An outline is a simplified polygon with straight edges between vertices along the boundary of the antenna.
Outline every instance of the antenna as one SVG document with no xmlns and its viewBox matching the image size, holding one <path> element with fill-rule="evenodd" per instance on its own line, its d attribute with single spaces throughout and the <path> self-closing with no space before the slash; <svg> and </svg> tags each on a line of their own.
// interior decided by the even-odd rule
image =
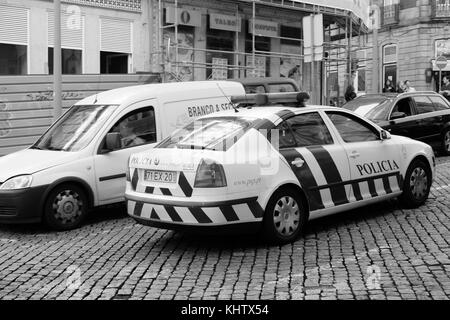
<svg viewBox="0 0 450 320">
<path fill-rule="evenodd" d="M 221 92 L 222 92 L 223 95 L 228 101 L 233 108 L 236 113 L 239 112 L 239 111 L 228 96 L 225 93 L 220 86 L 219 83 L 216 83 L 216 84 Z"/>
</svg>

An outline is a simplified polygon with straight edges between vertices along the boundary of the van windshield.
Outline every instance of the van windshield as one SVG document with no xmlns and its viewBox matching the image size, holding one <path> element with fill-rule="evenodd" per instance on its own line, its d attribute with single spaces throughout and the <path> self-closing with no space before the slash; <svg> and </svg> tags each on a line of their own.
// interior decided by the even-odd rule
<svg viewBox="0 0 450 320">
<path fill-rule="evenodd" d="M 156 148 L 182 148 L 201 149 L 220 150 L 225 151 L 230 146 L 240 138 L 251 126 L 253 120 L 235 117 L 216 117 L 212 118 L 199 119 L 192 122 L 183 128 L 174 132 L 173 134 L 161 142 Z"/>
<path fill-rule="evenodd" d="M 67 151 L 77 151 L 82 149 L 87 146 L 96 134 L 118 106 L 104 105 L 75 105 L 70 108 L 62 117 L 45 132 L 31 148 L 33 149 Z"/>
</svg>

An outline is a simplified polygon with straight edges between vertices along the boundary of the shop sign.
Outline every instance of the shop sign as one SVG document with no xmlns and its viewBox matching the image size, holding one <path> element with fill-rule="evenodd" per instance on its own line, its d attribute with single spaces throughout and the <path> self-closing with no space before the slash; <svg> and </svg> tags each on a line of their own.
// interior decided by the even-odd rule
<svg viewBox="0 0 450 320">
<path fill-rule="evenodd" d="M 210 16 L 210 28 L 215 29 L 230 31 L 235 31 L 240 32 L 241 30 L 241 19 L 240 17 L 236 18 L 236 16 L 225 15 L 221 14 L 214 14 L 212 13 L 208 16 Z"/>
<path fill-rule="evenodd" d="M 176 21 L 175 17 L 177 17 L 177 23 L 183 25 L 198 27 L 202 26 L 201 25 L 201 12 L 199 11 L 192 10 L 181 8 L 176 9 L 175 7 L 168 6 L 166 10 L 166 22 L 169 23 L 175 23 Z"/>
<path fill-rule="evenodd" d="M 435 57 L 443 56 L 449 58 L 450 58 L 450 39 L 440 39 L 435 41 Z"/>
<path fill-rule="evenodd" d="M 261 20 L 255 19 L 255 34 L 258 35 L 270 37 L 275 37 L 279 36 L 279 23 L 274 22 L 265 20 Z M 248 27 L 249 33 L 253 33 L 253 23 L 251 18 L 249 21 L 248 19 Z"/>
</svg>

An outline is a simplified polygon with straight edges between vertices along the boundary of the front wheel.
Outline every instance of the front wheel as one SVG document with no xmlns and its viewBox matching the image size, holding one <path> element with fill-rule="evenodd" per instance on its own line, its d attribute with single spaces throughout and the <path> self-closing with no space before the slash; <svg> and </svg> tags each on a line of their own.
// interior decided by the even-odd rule
<svg viewBox="0 0 450 320">
<path fill-rule="evenodd" d="M 263 225 L 263 235 L 268 241 L 273 243 L 282 244 L 294 241 L 303 230 L 307 220 L 307 212 L 303 204 L 299 195 L 291 189 L 283 189 L 276 192 L 269 201 L 265 211 Z"/>
<path fill-rule="evenodd" d="M 45 203 L 44 212 L 44 221 L 46 225 L 55 230 L 68 230 L 76 228 L 81 225 L 82 222 L 87 214 L 88 208 L 88 203 L 86 195 L 83 189 L 73 184 L 62 184 L 53 189 L 48 196 Z"/>
<path fill-rule="evenodd" d="M 410 164 L 406 173 L 405 178 L 403 185 L 403 192 L 400 198 L 401 202 L 408 208 L 415 208 L 421 206 L 427 199 L 430 191 L 432 179 L 431 172 L 429 168 L 424 161 L 417 159 Z"/>
</svg>

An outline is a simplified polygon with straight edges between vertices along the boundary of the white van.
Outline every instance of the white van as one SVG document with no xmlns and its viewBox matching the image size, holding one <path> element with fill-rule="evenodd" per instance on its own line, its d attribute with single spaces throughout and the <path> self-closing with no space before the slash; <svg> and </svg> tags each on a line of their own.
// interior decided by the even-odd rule
<svg viewBox="0 0 450 320">
<path fill-rule="evenodd" d="M 231 108 L 230 96 L 246 94 L 242 84 L 230 81 L 198 81 L 190 82 L 141 85 L 116 89 L 100 93 L 86 98 L 78 102 L 65 113 L 29 148 L 0 158 L 0 223 L 38 222 L 43 221 L 49 226 L 58 230 L 65 230 L 77 227 L 86 215 L 89 208 L 124 201 L 125 183 L 127 160 L 130 155 L 150 148 L 173 131 L 196 117 Z"/>
</svg>

